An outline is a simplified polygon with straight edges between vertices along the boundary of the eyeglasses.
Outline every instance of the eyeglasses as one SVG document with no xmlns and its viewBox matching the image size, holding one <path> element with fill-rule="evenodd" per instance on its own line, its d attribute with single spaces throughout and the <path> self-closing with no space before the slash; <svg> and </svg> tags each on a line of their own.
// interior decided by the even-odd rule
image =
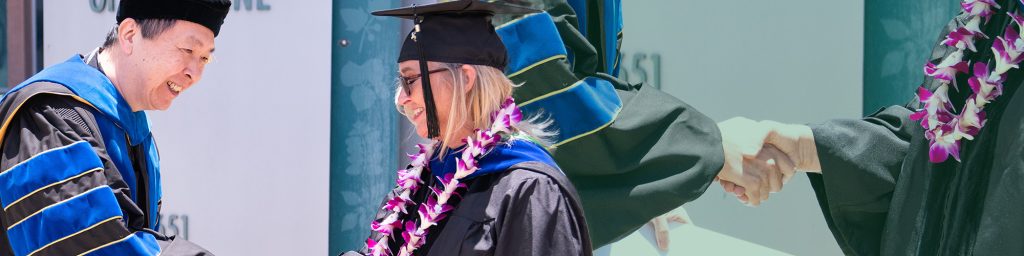
<svg viewBox="0 0 1024 256">
<path fill-rule="evenodd" d="M 421 74 L 416 74 L 408 77 L 404 76 L 399 76 L 399 84 L 401 87 L 403 92 L 407 95 L 412 95 L 412 85 L 422 77 Z M 435 73 L 450 70 L 446 68 L 438 68 L 440 69 L 428 70 L 427 77 Z"/>
</svg>

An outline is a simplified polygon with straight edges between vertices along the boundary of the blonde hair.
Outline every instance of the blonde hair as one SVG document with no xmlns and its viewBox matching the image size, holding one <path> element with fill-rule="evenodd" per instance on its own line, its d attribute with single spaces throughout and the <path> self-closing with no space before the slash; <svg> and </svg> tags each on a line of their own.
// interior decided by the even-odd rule
<svg viewBox="0 0 1024 256">
<path fill-rule="evenodd" d="M 480 65 L 469 65 L 476 69 L 476 76 L 475 83 L 470 91 L 466 91 L 465 83 L 468 78 L 462 70 L 463 64 L 455 63 L 436 63 L 441 67 L 450 71 L 448 76 L 442 76 L 441 83 L 432 83 L 433 89 L 452 90 L 452 96 L 449 106 L 437 106 L 438 108 L 449 107 L 449 115 L 446 123 L 439 124 L 443 133 L 439 135 L 441 149 L 448 148 L 463 138 L 455 138 L 456 132 L 467 126 L 473 129 L 487 130 L 492 126 L 491 114 L 498 110 L 506 99 L 512 96 L 514 88 L 521 86 L 514 83 L 506 77 L 502 71 L 490 66 Z M 513 133 L 528 136 L 543 147 L 547 147 L 552 144 L 551 140 L 557 135 L 557 131 L 553 131 L 548 129 L 552 121 L 541 114 L 537 114 L 524 119 L 512 128 Z M 396 105 L 401 111 L 401 106 L 398 104 L 396 95 Z M 446 150 L 441 150 L 441 158 Z"/>
</svg>

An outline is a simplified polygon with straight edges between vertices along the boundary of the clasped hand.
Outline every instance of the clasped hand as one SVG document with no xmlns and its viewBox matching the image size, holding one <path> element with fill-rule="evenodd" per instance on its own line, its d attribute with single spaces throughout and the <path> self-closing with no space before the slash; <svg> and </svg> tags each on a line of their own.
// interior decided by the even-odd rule
<svg viewBox="0 0 1024 256">
<path fill-rule="evenodd" d="M 809 127 L 803 125 L 785 124 L 767 120 L 758 122 L 747 118 L 737 117 L 719 123 L 725 157 L 723 167 L 716 178 L 726 192 L 734 194 L 742 203 L 755 206 L 768 199 L 769 194 L 780 191 L 783 185 L 789 181 L 797 171 L 812 172 L 820 172 L 820 166 L 812 132 Z"/>
</svg>

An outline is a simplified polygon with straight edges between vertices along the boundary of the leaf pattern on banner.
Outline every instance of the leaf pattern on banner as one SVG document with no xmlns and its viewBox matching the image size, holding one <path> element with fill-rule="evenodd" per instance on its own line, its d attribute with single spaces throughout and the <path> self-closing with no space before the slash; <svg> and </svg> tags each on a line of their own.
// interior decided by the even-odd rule
<svg viewBox="0 0 1024 256">
<path fill-rule="evenodd" d="M 376 17 L 369 14 L 371 10 L 387 9 L 396 7 L 393 1 L 346 2 L 335 10 L 337 26 L 333 31 L 350 43 L 345 47 L 339 47 L 335 41 L 333 50 L 343 54 L 334 53 L 335 79 L 334 95 L 338 101 L 332 111 L 342 111 L 345 120 L 332 129 L 335 140 L 343 145 L 334 147 L 332 159 L 340 163 L 332 163 L 332 179 L 340 180 L 341 186 L 332 187 L 331 205 L 332 234 L 339 234 L 331 237 L 331 250 L 356 250 L 369 234 L 369 225 L 384 195 L 390 190 L 395 178 L 395 171 L 398 167 L 395 154 L 396 115 L 393 100 L 395 72 L 394 60 L 397 55 L 397 23 L 384 17 Z"/>
</svg>

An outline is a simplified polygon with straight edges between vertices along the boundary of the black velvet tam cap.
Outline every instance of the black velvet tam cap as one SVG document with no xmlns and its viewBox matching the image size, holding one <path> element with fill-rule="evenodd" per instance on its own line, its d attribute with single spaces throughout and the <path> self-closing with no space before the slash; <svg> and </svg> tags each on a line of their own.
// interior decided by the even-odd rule
<svg viewBox="0 0 1024 256">
<path fill-rule="evenodd" d="M 414 28 L 404 42 L 397 62 L 418 60 L 427 122 L 428 138 L 437 138 L 439 133 L 438 119 L 426 61 L 480 65 L 484 65 L 503 70 L 507 64 L 507 51 L 491 22 L 492 16 L 496 14 L 524 14 L 538 12 L 532 9 L 504 4 L 471 0 L 454 1 L 424 5 L 416 5 L 398 9 L 375 11 L 372 15 L 399 17 L 413 20 Z"/>
<path fill-rule="evenodd" d="M 215 36 L 219 34 L 220 28 L 229 10 L 231 4 L 231 0 L 121 0 L 118 9 L 116 19 L 118 23 L 127 18 L 140 19 L 175 19 L 189 21 L 199 24 L 212 30 Z"/>
<path fill-rule="evenodd" d="M 473 0 L 462 0 L 425 5 L 413 6 L 396 9 L 376 11 L 372 15 L 400 17 L 414 20 L 416 27 L 404 41 L 399 57 L 398 62 L 409 60 L 422 60 L 453 63 L 484 65 L 503 70 L 507 64 L 507 53 L 505 47 L 491 23 L 491 17 L 496 14 L 525 14 L 537 12 L 539 10 L 493 2 L 485 2 Z"/>
</svg>

